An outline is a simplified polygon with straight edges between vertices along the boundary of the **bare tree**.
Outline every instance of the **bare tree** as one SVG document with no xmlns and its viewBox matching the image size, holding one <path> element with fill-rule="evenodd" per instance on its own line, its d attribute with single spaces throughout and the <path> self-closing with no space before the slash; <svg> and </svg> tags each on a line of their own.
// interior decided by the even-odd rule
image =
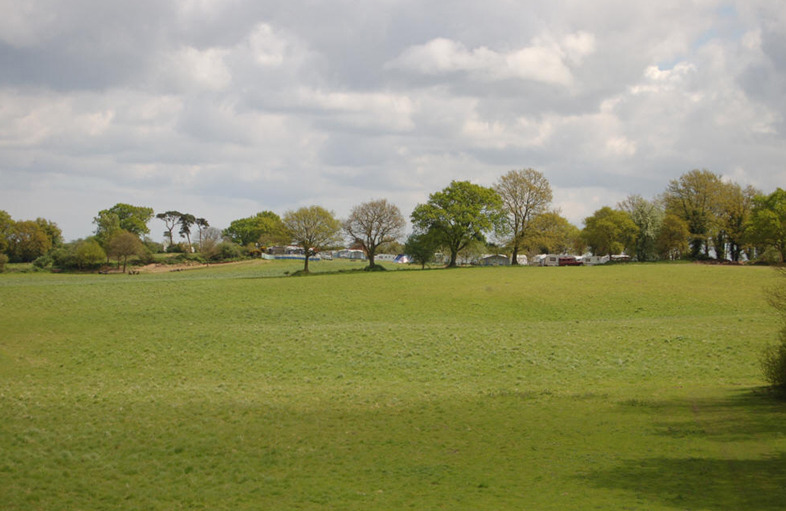
<svg viewBox="0 0 786 511">
<path fill-rule="evenodd" d="M 507 234 L 507 243 L 512 250 L 511 261 L 512 266 L 518 264 L 518 254 L 525 244 L 527 236 L 532 232 L 532 222 L 535 217 L 547 211 L 552 198 L 552 191 L 548 181 L 541 172 L 531 169 L 511 170 L 500 178 L 494 188 L 502 200 L 505 213 L 505 234 Z"/>
<path fill-rule="evenodd" d="M 353 242 L 360 245 L 367 255 L 370 269 L 375 268 L 375 257 L 377 250 L 382 244 L 395 241 L 402 237 L 406 222 L 398 207 L 383 199 L 363 203 L 354 207 L 348 218 L 343 224 L 343 229 Z"/>
</svg>

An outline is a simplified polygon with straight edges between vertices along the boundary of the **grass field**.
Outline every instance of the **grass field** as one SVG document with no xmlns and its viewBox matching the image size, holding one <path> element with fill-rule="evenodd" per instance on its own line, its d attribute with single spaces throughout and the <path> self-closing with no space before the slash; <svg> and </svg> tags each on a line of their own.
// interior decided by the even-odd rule
<svg viewBox="0 0 786 511">
<path fill-rule="evenodd" d="M 776 338 L 777 319 L 766 303 L 763 290 L 777 278 L 771 269 L 683 264 L 561 268 L 513 268 L 333 273 L 350 267 L 331 262 L 313 264 L 323 275 L 275 278 L 299 268 L 291 263 L 259 262 L 153 275 L 76 275 L 36 273 L 0 275 L 0 509 L 49 509 L 415 509 L 782 510 L 786 504 L 786 406 L 764 391 L 757 358 L 763 346 Z"/>
</svg>

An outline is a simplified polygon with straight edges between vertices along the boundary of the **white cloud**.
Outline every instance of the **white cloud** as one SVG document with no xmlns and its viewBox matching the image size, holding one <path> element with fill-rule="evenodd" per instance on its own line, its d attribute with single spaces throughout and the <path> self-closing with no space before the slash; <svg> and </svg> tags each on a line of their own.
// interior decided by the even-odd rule
<svg viewBox="0 0 786 511">
<path fill-rule="evenodd" d="M 559 85 L 569 85 L 572 81 L 571 67 L 580 64 L 584 57 L 595 51 L 595 37 L 585 31 L 567 35 L 560 43 L 548 37 L 535 38 L 529 46 L 505 52 L 496 51 L 483 46 L 469 50 L 462 43 L 446 38 L 436 38 L 425 44 L 410 47 L 395 59 L 386 64 L 386 68 L 407 70 L 429 75 L 438 75 L 457 72 L 468 72 L 476 79 L 483 80 L 520 79 Z"/>
</svg>

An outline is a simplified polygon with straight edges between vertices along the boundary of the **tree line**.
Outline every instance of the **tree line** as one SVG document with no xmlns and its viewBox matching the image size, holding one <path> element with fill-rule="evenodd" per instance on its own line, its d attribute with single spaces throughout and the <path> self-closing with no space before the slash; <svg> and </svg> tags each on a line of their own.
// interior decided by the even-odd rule
<svg viewBox="0 0 786 511">
<path fill-rule="evenodd" d="M 633 194 L 614 207 L 604 206 L 585 219 L 583 230 L 573 225 L 552 204 L 553 196 L 550 184 L 542 173 L 534 169 L 510 170 L 489 188 L 466 181 L 453 181 L 443 189 L 430 194 L 426 203 L 416 205 L 409 218 L 414 231 L 405 239 L 406 220 L 398 207 L 382 198 L 354 206 L 346 219 L 340 220 L 333 213 L 318 205 L 288 211 L 281 217 L 270 210 L 236 220 L 223 230 L 212 227 L 206 219 L 172 209 L 155 215 L 152 208 L 120 203 L 99 212 L 93 220 L 94 235 L 65 244 L 60 229 L 51 220 L 14 221 L 7 212 L 0 210 L 0 266 L 10 262 L 33 262 L 40 267 L 91 269 L 106 263 L 113 257 L 124 270 L 130 256 L 152 262 L 152 253 L 164 251 L 198 254 L 206 260 L 230 260 L 254 255 L 267 247 L 280 244 L 298 245 L 305 255 L 304 271 L 308 271 L 309 259 L 318 251 L 347 246 L 365 251 L 369 269 L 377 269 L 375 257 L 382 250 L 407 254 L 424 267 L 439 251 L 447 257 L 447 266 L 457 266 L 460 254 L 496 252 L 508 254 L 513 265 L 519 264 L 520 256 L 547 253 L 567 253 L 605 255 L 625 253 L 640 261 L 685 259 L 760 260 L 783 263 L 786 250 L 786 192 L 779 188 L 769 194 L 731 182 L 708 170 L 692 170 L 669 182 L 665 191 L 651 200 Z M 149 224 L 154 218 L 164 223 L 164 244 L 154 243 L 149 236 Z"/>
</svg>

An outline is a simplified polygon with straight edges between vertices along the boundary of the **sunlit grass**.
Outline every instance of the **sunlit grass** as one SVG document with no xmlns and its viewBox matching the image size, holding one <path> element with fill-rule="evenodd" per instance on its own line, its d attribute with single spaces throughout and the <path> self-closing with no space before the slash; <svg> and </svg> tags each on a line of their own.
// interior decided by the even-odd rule
<svg viewBox="0 0 786 511">
<path fill-rule="evenodd" d="M 587 268 L 499 268 L 365 273 L 360 264 L 321 262 L 314 277 L 285 277 L 303 263 L 259 262 L 149 275 L 0 275 L 0 501 L 5 509 L 403 509 L 781 509 L 786 497 L 786 408 L 763 392 L 757 354 L 776 334 L 776 320 L 761 291 L 775 276 L 766 268 L 683 265 L 636 265 Z"/>
</svg>

